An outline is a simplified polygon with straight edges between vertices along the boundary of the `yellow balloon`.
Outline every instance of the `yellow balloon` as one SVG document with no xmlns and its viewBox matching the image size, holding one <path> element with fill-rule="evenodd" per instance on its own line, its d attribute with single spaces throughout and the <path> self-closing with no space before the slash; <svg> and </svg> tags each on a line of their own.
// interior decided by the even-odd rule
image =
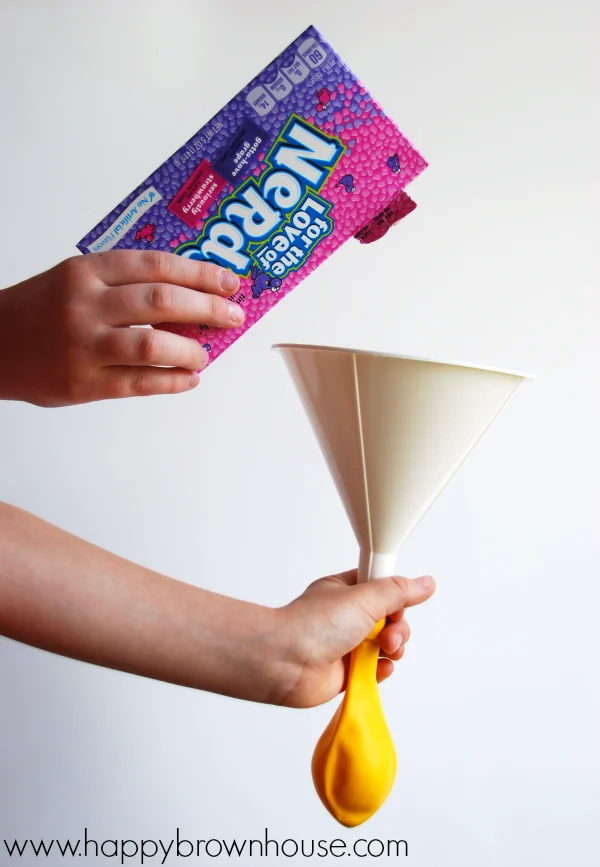
<svg viewBox="0 0 600 867">
<path fill-rule="evenodd" d="M 365 640 L 352 652 L 347 687 L 342 703 L 316 745 L 312 761 L 313 782 L 321 801 L 338 822 L 348 827 L 358 826 L 372 816 L 384 803 L 393 787 L 396 771 L 396 752 L 383 712 L 376 677 L 379 648 L 378 637 L 385 624 L 383 619 Z"/>
</svg>

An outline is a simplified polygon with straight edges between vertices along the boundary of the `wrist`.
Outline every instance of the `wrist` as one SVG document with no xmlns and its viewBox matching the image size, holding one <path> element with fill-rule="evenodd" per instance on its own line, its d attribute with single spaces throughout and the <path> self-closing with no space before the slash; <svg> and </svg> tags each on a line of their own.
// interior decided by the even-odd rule
<svg viewBox="0 0 600 867">
<path fill-rule="evenodd" d="M 306 660 L 305 648 L 294 622 L 290 605 L 275 609 L 270 609 L 266 621 L 271 624 L 265 645 L 266 651 L 263 656 L 264 683 L 267 697 L 259 699 L 263 702 L 280 706 L 290 706 L 287 699 L 293 692 L 302 678 Z"/>
<path fill-rule="evenodd" d="M 194 588 L 195 610 L 186 614 L 186 620 L 190 615 L 195 626 L 193 632 L 196 651 L 192 654 L 195 661 L 187 685 L 236 698 L 260 703 L 279 704 L 285 692 L 286 652 L 286 619 L 282 610 L 256 604 Z"/>
<path fill-rule="evenodd" d="M 242 691 L 238 693 L 238 697 L 262 703 L 278 705 L 282 703 L 288 688 L 290 678 L 289 667 L 289 637 L 287 619 L 283 609 L 252 604 L 244 613 L 247 627 L 235 630 L 233 639 L 238 645 L 239 662 L 244 673 Z M 245 607 L 249 603 L 238 603 Z"/>
</svg>

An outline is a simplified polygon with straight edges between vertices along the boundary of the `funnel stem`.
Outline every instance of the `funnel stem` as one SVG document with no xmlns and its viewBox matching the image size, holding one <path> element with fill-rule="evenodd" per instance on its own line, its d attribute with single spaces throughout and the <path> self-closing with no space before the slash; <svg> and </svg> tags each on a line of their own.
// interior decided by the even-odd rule
<svg viewBox="0 0 600 867">
<path fill-rule="evenodd" d="M 373 552 L 368 549 L 361 549 L 359 562 L 357 583 L 362 583 L 371 579 L 391 577 L 394 573 L 397 557 L 396 553 L 379 553 Z"/>
</svg>

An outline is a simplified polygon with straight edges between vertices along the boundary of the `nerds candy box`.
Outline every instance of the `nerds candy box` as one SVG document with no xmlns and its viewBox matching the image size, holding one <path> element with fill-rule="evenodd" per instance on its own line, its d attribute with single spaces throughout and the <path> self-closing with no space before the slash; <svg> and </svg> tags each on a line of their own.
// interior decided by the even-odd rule
<svg viewBox="0 0 600 867">
<path fill-rule="evenodd" d="M 428 165 L 317 30 L 311 26 L 233 99 L 217 115 L 128 196 L 77 245 L 84 254 L 117 248 L 168 251 L 180 256 L 215 262 L 235 271 L 241 278 L 240 289 L 233 299 L 245 309 L 245 321 L 239 329 L 223 330 L 201 326 L 164 325 L 158 327 L 200 340 L 212 361 L 351 236 L 366 244 L 377 239 L 416 206 L 403 190 Z"/>
</svg>

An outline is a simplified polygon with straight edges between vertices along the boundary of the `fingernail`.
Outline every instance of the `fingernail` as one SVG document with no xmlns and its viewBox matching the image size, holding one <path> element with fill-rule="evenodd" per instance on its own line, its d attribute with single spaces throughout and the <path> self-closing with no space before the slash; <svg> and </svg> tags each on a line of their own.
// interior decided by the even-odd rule
<svg viewBox="0 0 600 867">
<path fill-rule="evenodd" d="M 226 269 L 220 270 L 219 278 L 222 289 L 229 294 L 232 294 L 238 290 L 240 284 L 239 277 L 232 272 Z"/>
<path fill-rule="evenodd" d="M 192 373 L 189 377 L 189 387 L 190 389 L 195 387 L 199 384 L 200 378 L 198 374 L 199 373 Z"/>
<path fill-rule="evenodd" d="M 395 638 L 392 652 L 395 652 L 394 653 L 398 651 L 402 644 L 402 636 L 398 634 Z"/>
<path fill-rule="evenodd" d="M 427 589 L 431 589 L 435 583 L 433 577 L 429 576 L 423 576 L 417 579 L 422 588 Z"/>
<path fill-rule="evenodd" d="M 230 318 L 232 323 L 236 325 L 241 324 L 244 319 L 244 312 L 241 307 L 237 304 L 230 302 Z"/>
</svg>

